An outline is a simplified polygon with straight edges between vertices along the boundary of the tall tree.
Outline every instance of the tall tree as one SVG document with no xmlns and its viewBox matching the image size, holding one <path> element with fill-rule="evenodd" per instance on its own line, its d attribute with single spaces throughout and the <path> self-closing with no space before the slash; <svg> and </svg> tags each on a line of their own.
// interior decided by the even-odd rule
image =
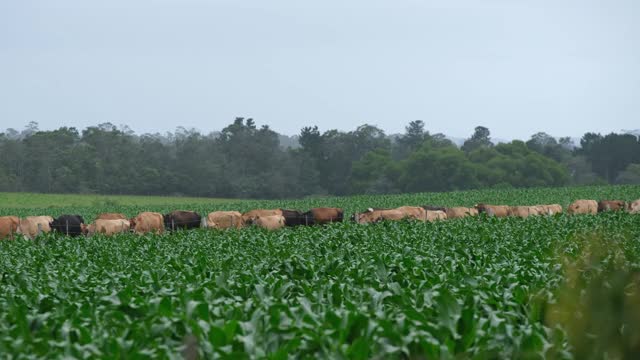
<svg viewBox="0 0 640 360">
<path fill-rule="evenodd" d="M 481 126 L 477 126 L 474 131 L 474 134 L 468 139 L 463 143 L 462 150 L 467 153 L 482 147 L 492 147 L 493 145 L 490 139 L 490 132 L 488 128 Z"/>
</svg>

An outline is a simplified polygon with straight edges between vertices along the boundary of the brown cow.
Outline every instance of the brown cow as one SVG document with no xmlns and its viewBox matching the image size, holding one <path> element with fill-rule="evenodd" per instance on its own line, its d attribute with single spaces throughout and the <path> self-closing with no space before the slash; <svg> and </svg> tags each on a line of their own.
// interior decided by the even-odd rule
<svg viewBox="0 0 640 360">
<path fill-rule="evenodd" d="M 339 208 L 322 207 L 320 208 L 313 208 L 308 211 L 302 215 L 302 220 L 304 225 L 320 224 L 319 225 L 332 223 L 337 222 L 342 222 L 344 217 L 344 213 L 343 209 Z"/>
<path fill-rule="evenodd" d="M 119 220 L 117 219 L 127 220 L 127 218 L 124 214 L 118 213 L 104 213 L 97 216 L 96 220 Z"/>
<path fill-rule="evenodd" d="M 395 221 L 404 219 L 406 216 L 406 214 L 396 209 L 378 209 L 368 208 L 365 212 L 359 213 L 354 214 L 353 219 L 356 223 L 362 224 L 373 223 L 385 220 L 391 220 Z"/>
<path fill-rule="evenodd" d="M 276 230 L 285 227 L 285 218 L 281 215 L 274 215 L 260 216 L 258 215 L 250 219 L 249 223 L 268 230 Z"/>
<path fill-rule="evenodd" d="M 15 216 L 2 216 L 0 219 L 0 239 L 6 238 L 13 239 L 17 231 L 19 223 L 19 218 Z"/>
<path fill-rule="evenodd" d="M 438 220 L 446 220 L 447 216 L 446 212 L 439 210 L 428 210 L 426 211 L 426 215 L 425 217 L 426 221 L 432 222 Z"/>
<path fill-rule="evenodd" d="M 426 211 L 423 207 L 407 206 L 404 206 L 394 209 L 400 211 L 405 214 L 405 218 L 415 220 L 426 221 L 427 219 L 427 209 Z M 440 210 L 435 210 L 438 211 Z M 434 212 L 436 211 L 431 211 Z"/>
<path fill-rule="evenodd" d="M 511 206 L 508 211 L 508 215 L 517 217 L 526 218 L 530 216 L 540 215 L 542 210 L 543 213 L 544 209 L 538 206 Z"/>
<path fill-rule="evenodd" d="M 150 232 L 163 233 L 165 229 L 163 220 L 163 216 L 161 213 L 153 212 L 142 212 L 135 217 L 129 220 L 130 222 L 130 227 L 135 232 L 139 234 Z"/>
<path fill-rule="evenodd" d="M 536 205 L 539 209 L 539 214 L 542 215 L 553 215 L 562 213 L 563 210 L 561 205 L 557 204 L 552 204 L 548 205 Z"/>
<path fill-rule="evenodd" d="M 462 207 L 453 207 L 451 208 L 446 208 L 446 210 L 445 211 L 448 219 L 459 218 L 463 218 L 469 216 L 477 216 L 479 211 L 475 208 L 471 207 L 472 208 Z"/>
<path fill-rule="evenodd" d="M 600 212 L 609 211 L 615 211 L 624 210 L 626 206 L 626 205 L 625 201 L 615 200 L 602 200 L 598 202 L 598 206 L 597 210 L 600 214 Z"/>
<path fill-rule="evenodd" d="M 115 234 L 128 232 L 130 228 L 130 221 L 121 219 L 111 220 L 97 219 L 93 224 L 87 225 L 82 224 L 83 232 L 90 236 L 96 233 L 108 235 L 113 235 Z"/>
<path fill-rule="evenodd" d="M 640 199 L 639 199 L 632 202 L 627 203 L 626 209 L 629 213 L 634 214 L 640 214 Z"/>
<path fill-rule="evenodd" d="M 597 210 L 598 206 L 597 202 L 594 200 L 575 200 L 567 209 L 567 214 L 597 214 Z"/>
<path fill-rule="evenodd" d="M 244 223 L 249 223 L 257 217 L 259 216 L 262 217 L 269 216 L 278 215 L 282 216 L 283 213 L 281 209 L 254 209 L 256 210 L 251 210 L 242 214 L 242 218 Z"/>
<path fill-rule="evenodd" d="M 373 223 L 385 220 L 396 221 L 406 219 L 411 219 L 423 221 L 426 221 L 426 212 L 423 208 L 409 207 L 401 207 L 394 209 L 376 209 L 370 208 L 363 212 L 354 214 L 353 220 L 360 224 Z"/>
<path fill-rule="evenodd" d="M 236 228 L 240 228 L 244 226 L 244 224 L 241 213 L 236 211 L 216 211 L 208 214 L 206 218 L 206 225 L 202 227 L 221 229 Z"/>
<path fill-rule="evenodd" d="M 475 207 L 479 213 L 485 213 L 489 216 L 502 217 L 507 217 L 508 215 L 509 210 L 509 206 L 503 205 L 493 205 L 481 204 L 483 203 L 475 205 Z"/>
<path fill-rule="evenodd" d="M 50 223 L 54 220 L 52 216 L 28 216 L 28 217 L 20 219 L 17 231 L 17 233 L 22 234 L 29 239 L 33 239 L 41 233 L 47 233 L 51 231 Z"/>
</svg>

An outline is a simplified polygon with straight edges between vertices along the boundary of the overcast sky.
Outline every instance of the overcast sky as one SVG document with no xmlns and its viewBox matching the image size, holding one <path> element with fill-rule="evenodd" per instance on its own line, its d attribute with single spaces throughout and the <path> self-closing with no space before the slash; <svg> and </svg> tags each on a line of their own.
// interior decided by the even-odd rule
<svg viewBox="0 0 640 360">
<path fill-rule="evenodd" d="M 70 125 L 80 128 L 104 122 L 128 125 L 137 132 L 172 132 L 177 126 L 192 127 L 205 132 L 221 129 L 237 116 L 253 117 L 258 124 L 268 124 L 276 131 L 290 135 L 299 133 L 301 126 L 317 124 L 321 130 L 335 128 L 348 131 L 363 123 L 375 124 L 389 133 L 399 133 L 410 120 L 423 119 L 430 131 L 466 138 L 477 124 L 489 127 L 494 138 L 526 138 L 540 130 L 556 136 L 580 136 L 587 131 L 606 132 L 640 128 L 640 0 L 438 0 L 324 0 L 320 1 L 282 0 L 120 0 L 98 1 L 74 0 L 0 1 L 0 129 L 11 127 L 21 129 L 30 121 L 37 121 L 44 130 Z"/>
</svg>

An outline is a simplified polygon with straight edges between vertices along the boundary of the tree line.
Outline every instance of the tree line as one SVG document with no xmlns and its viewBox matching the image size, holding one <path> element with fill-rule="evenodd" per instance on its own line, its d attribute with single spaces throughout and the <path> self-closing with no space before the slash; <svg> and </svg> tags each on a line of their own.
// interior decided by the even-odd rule
<svg viewBox="0 0 640 360">
<path fill-rule="evenodd" d="M 447 191 L 493 187 L 527 187 L 627 183 L 640 183 L 640 138 L 633 134 L 584 134 L 579 145 L 566 138 L 557 139 L 544 133 L 534 134 L 529 140 L 495 144 L 491 140 L 489 129 L 479 126 L 459 147 L 442 134 L 431 134 L 420 120 L 410 122 L 402 135 L 389 136 L 378 127 L 366 124 L 347 132 L 335 130 L 320 132 L 317 126 L 303 128 L 297 138 L 297 146 L 282 146 L 281 136 L 265 125 L 258 127 L 253 119 L 237 118 L 220 132 L 204 134 L 192 129 L 178 128 L 174 133 L 137 135 L 126 126 L 118 128 L 108 122 L 81 130 L 66 126 L 52 131 L 39 131 L 37 123 L 31 123 L 22 131 L 8 129 L 0 135 L 0 191 L 18 192 L 165 195 L 180 195 L 235 198 L 283 198 L 330 195 L 373 194 L 432 191 Z"/>
</svg>

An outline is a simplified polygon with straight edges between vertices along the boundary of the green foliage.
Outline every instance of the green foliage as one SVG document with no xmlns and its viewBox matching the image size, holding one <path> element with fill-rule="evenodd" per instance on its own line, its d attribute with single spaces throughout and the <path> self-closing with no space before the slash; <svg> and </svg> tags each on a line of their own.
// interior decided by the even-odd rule
<svg viewBox="0 0 640 360">
<path fill-rule="evenodd" d="M 581 140 L 582 147 L 578 152 L 586 157 L 590 162 L 594 172 L 605 179 L 610 183 L 614 183 L 619 173 L 624 170 L 630 163 L 640 163 L 640 138 L 634 135 L 628 134 L 617 134 L 613 133 L 603 136 L 599 134 L 586 133 Z"/>
<path fill-rule="evenodd" d="M 290 146 L 297 138 L 290 137 L 286 147 L 279 140 L 286 139 L 265 125 L 259 126 L 252 119 L 239 117 L 218 133 L 202 134 L 195 130 L 178 127 L 174 133 L 135 135 L 126 125 L 119 128 L 107 122 L 81 130 L 63 127 L 52 131 L 39 131 L 36 123 L 31 123 L 22 133 L 10 128 L 0 135 L 0 191 L 24 191 L 48 193 L 80 193 L 197 196 L 232 198 L 297 198 L 313 195 L 387 194 L 403 191 L 446 191 L 499 186 L 524 187 L 634 183 L 636 178 L 626 170 L 630 164 L 640 163 L 640 141 L 630 134 L 585 134 L 581 142 L 582 148 L 574 149 L 569 138 L 556 139 L 542 132 L 535 134 L 525 143 L 519 141 L 495 145 L 491 142 L 489 129 L 479 126 L 460 149 L 442 134 L 430 134 L 422 120 L 409 122 L 404 134 L 387 136 L 379 127 L 365 124 L 347 132 L 330 129 L 321 133 L 317 126 L 303 127 L 297 139 L 298 146 Z"/>
<path fill-rule="evenodd" d="M 421 149 L 413 153 L 404 163 L 404 170 L 400 179 L 403 190 L 409 192 L 459 190 L 470 188 L 477 187 L 478 183 L 475 168 L 462 151 L 453 146 L 435 147 L 431 143 L 427 142 Z"/>
<path fill-rule="evenodd" d="M 566 216 L 497 219 L 480 217 L 429 223 L 394 222 L 365 226 L 347 222 L 323 227 L 302 227 L 269 232 L 255 228 L 227 231 L 198 230 L 160 235 L 71 238 L 48 235 L 33 241 L 0 241 L 0 350 L 1 354 L 29 354 L 34 357 L 129 358 L 177 357 L 190 352 L 203 358 L 373 358 L 567 358 L 602 348 L 610 354 L 624 354 L 636 344 L 639 328 L 628 320 L 637 319 L 636 276 L 640 262 L 640 217 L 624 213 L 608 213 L 595 216 Z M 475 191 L 311 199 L 291 201 L 253 201 L 182 204 L 178 207 L 205 211 L 262 207 L 308 208 L 323 205 L 344 206 L 348 213 L 362 208 L 420 204 L 467 205 L 480 202 L 515 204 L 560 203 L 564 205 L 577 198 L 640 198 L 639 186 L 598 187 Z M 582 342 L 580 329 L 572 317 L 548 317 L 576 301 L 565 291 L 567 284 L 578 290 L 575 294 L 594 294 L 594 304 L 615 304 L 616 298 L 631 305 L 618 316 L 601 316 L 589 308 L 595 316 L 584 322 L 599 341 Z M 99 207 L 60 207 L 48 211 L 78 213 L 90 218 L 98 212 L 117 211 L 131 215 L 143 210 L 170 210 L 177 205 L 123 205 L 124 197 L 115 202 L 103 201 Z M 1 209 L 0 213 L 19 215 L 49 213 L 42 209 Z M 595 254 L 596 261 L 584 261 L 586 254 Z M 598 248 L 594 248 L 591 234 L 597 234 Z M 611 285 L 615 293 L 597 292 Z"/>
<path fill-rule="evenodd" d="M 630 164 L 627 168 L 618 175 L 616 182 L 620 184 L 640 184 L 640 164 Z"/>
</svg>

